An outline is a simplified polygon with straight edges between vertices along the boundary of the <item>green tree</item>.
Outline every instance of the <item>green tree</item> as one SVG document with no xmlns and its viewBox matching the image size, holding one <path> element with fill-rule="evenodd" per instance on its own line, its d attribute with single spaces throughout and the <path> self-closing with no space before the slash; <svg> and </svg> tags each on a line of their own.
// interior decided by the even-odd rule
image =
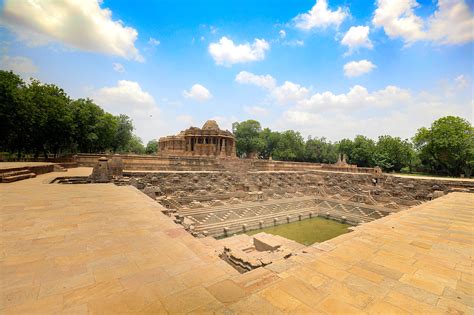
<svg viewBox="0 0 474 315">
<path fill-rule="evenodd" d="M 44 84 L 34 79 L 27 88 L 26 92 L 28 100 L 32 103 L 34 107 L 30 114 L 33 118 L 33 125 L 34 131 L 31 135 L 31 143 L 36 158 L 41 151 L 46 158 L 48 151 L 57 154 L 63 148 L 70 145 L 72 134 L 72 118 L 69 107 L 70 99 L 62 89 L 53 84 Z"/>
<path fill-rule="evenodd" d="M 374 166 L 374 161 L 373 159 L 375 151 L 375 143 L 373 140 L 361 135 L 357 135 L 354 139 L 352 148 L 351 152 L 349 156 L 349 163 L 354 164 L 360 167 L 370 167 Z"/>
<path fill-rule="evenodd" d="M 95 104 L 89 99 L 77 99 L 79 100 L 72 101 L 70 105 L 74 123 L 73 136 L 75 143 L 77 143 L 77 150 L 80 152 L 85 152 L 89 153 L 94 152 L 98 152 L 100 146 L 98 145 L 99 137 L 99 125 L 101 117 L 105 114 L 102 108 Z"/>
<path fill-rule="evenodd" d="M 264 128 L 260 134 L 260 138 L 263 140 L 264 144 L 263 148 L 261 151 L 260 156 L 264 159 L 269 159 L 273 154 L 273 153 L 277 147 L 279 141 L 281 136 L 279 132 L 275 132 L 270 130 L 269 128 Z"/>
<path fill-rule="evenodd" d="M 141 139 L 137 136 L 135 135 L 134 134 L 128 144 L 128 146 L 126 151 L 129 153 L 141 154 L 145 154 L 145 148 L 143 144 Z"/>
<path fill-rule="evenodd" d="M 121 115 L 117 116 L 118 121 L 118 125 L 117 130 L 114 141 L 113 148 L 113 152 L 120 151 L 124 151 L 130 141 L 131 141 L 134 129 L 132 120 L 126 115 Z"/>
<path fill-rule="evenodd" d="M 261 126 L 259 122 L 254 120 L 248 120 L 241 122 L 235 122 L 232 126 L 233 132 L 236 138 L 236 143 L 237 155 L 241 157 L 249 156 L 249 155 L 261 152 L 264 148 L 265 144 L 263 140 L 260 136 L 262 130 Z"/>
<path fill-rule="evenodd" d="M 156 139 L 152 139 L 154 140 L 151 140 L 147 143 L 145 151 L 146 154 L 156 154 L 158 151 L 158 141 Z"/>
<path fill-rule="evenodd" d="M 41 152 L 46 158 L 49 152 L 55 155 L 62 153 L 79 152 L 129 151 L 131 147 L 136 152 L 141 150 L 137 138 L 132 138 L 133 126 L 132 121 L 125 115 L 115 116 L 105 111 L 89 99 L 71 100 L 61 88 L 53 84 L 43 84 L 39 81 L 33 79 L 29 85 L 25 84 L 21 78 L 12 72 L 0 71 L 0 149 L 10 152 L 17 152 L 19 160 L 23 153 L 33 153 L 36 158 Z"/>
<path fill-rule="evenodd" d="M 26 86 L 22 79 L 17 75 L 10 71 L 10 72 L 0 70 L 0 150 L 5 150 L 11 152 L 17 152 L 20 159 L 22 152 L 30 146 L 31 139 L 30 138 L 33 128 L 33 120 L 31 114 L 33 106 L 26 96 Z"/>
<path fill-rule="evenodd" d="M 311 162 L 322 163 L 335 163 L 337 160 L 337 150 L 335 145 L 328 141 L 324 137 L 318 138 L 313 138 L 309 137 L 305 145 L 305 161 Z"/>
<path fill-rule="evenodd" d="M 463 173 L 469 176 L 471 175 L 474 167 L 474 130 L 471 124 L 466 120 L 459 117 L 447 116 L 434 121 L 430 128 L 419 128 L 413 139 L 415 146 L 419 153 L 422 164 L 426 166 L 432 171 L 436 173 L 456 176 Z"/>
<path fill-rule="evenodd" d="M 277 160 L 294 161 L 300 161 L 304 160 L 304 147 L 305 145 L 304 140 L 300 133 L 292 130 L 288 130 L 281 133 L 277 146 L 273 153 L 273 157 Z"/>
<path fill-rule="evenodd" d="M 336 143 L 336 147 L 337 153 L 341 154 L 345 154 L 348 158 L 349 157 L 352 155 L 352 152 L 354 145 L 353 141 L 349 139 L 345 138 Z"/>
<path fill-rule="evenodd" d="M 395 171 L 399 172 L 403 167 L 408 167 L 411 172 L 416 155 L 412 144 L 407 140 L 402 140 L 398 137 L 394 137 L 387 135 L 379 136 L 374 156 L 374 164 L 381 167 L 385 171 Z"/>
</svg>

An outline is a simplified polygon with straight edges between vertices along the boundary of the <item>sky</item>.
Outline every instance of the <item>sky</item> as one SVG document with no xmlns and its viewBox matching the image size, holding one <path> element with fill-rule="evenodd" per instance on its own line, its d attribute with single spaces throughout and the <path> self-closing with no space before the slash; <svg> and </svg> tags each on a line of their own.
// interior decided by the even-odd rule
<svg viewBox="0 0 474 315">
<path fill-rule="evenodd" d="M 298 131 L 305 137 L 323 137 L 335 141 L 361 134 L 374 139 L 385 134 L 411 139 L 419 127 L 428 127 L 435 119 L 448 115 L 461 116 L 472 123 L 474 114 L 473 86 L 474 64 L 474 1 L 454 0 L 356 0 L 239 0 L 184 1 L 120 0 L 2 0 L 0 16 L 0 68 L 13 71 L 27 80 L 31 77 L 60 86 L 73 98 L 90 98 L 112 114 L 126 114 L 133 119 L 137 134 L 144 142 L 178 132 L 191 126 L 201 127 L 206 120 L 215 119 L 223 129 L 231 129 L 233 122 L 254 119 L 270 129 L 280 131 L 291 129 Z"/>
</svg>

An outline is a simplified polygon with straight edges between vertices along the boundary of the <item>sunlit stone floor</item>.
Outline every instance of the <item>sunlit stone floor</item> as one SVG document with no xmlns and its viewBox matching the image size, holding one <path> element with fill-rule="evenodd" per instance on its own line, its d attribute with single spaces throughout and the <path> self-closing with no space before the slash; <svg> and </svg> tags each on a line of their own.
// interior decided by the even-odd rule
<svg viewBox="0 0 474 315">
<path fill-rule="evenodd" d="M 52 173 L 9 184 L 0 184 L 0 288 L 0 313 L 213 313 L 323 313 L 334 314 L 379 313 L 474 313 L 473 282 L 474 194 L 455 193 L 367 224 L 354 231 L 313 247 L 307 256 L 299 256 L 241 275 L 216 256 L 213 239 L 195 239 L 159 211 L 161 206 L 131 187 L 120 187 L 110 184 L 66 185 L 48 185 L 49 181 L 56 176 L 88 175 L 91 169 L 79 168 L 63 173 Z"/>
</svg>

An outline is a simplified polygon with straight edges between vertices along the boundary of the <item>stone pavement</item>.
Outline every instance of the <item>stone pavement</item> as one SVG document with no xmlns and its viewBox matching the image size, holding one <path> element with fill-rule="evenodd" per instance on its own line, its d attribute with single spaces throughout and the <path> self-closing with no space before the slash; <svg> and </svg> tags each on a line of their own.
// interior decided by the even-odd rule
<svg viewBox="0 0 474 315">
<path fill-rule="evenodd" d="M 0 185 L 0 295 L 0 314 L 27 313 L 113 313 L 254 313 L 258 314 L 303 313 L 339 314 L 474 313 L 473 230 L 474 194 L 455 193 L 361 226 L 351 233 L 340 236 L 308 250 L 307 256 L 299 256 L 240 275 L 215 255 L 213 239 L 195 239 L 159 211 L 162 207 L 131 186 L 120 187 L 110 184 L 64 185 L 47 183 L 56 176 L 88 175 L 91 169 L 79 168 L 63 173 L 51 173 L 15 183 Z"/>
</svg>

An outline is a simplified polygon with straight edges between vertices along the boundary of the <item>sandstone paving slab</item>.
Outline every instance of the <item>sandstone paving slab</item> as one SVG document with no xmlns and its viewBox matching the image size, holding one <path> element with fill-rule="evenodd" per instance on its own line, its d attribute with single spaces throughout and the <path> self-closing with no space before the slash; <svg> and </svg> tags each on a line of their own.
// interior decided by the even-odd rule
<svg viewBox="0 0 474 315">
<path fill-rule="evenodd" d="M 39 313 L 44 314 L 65 313 L 70 314 L 165 313 L 239 313 L 268 314 L 291 313 L 367 314 L 442 313 L 473 314 L 473 242 L 474 194 L 452 193 L 435 200 L 360 226 L 353 232 L 328 241 L 320 247 L 327 250 L 308 251 L 304 256 L 290 258 L 241 275 L 217 256 L 215 243 L 209 240 L 193 238 L 161 212 L 161 206 L 132 187 L 121 187 L 110 184 L 66 185 L 48 184 L 54 178 L 65 173 L 50 173 L 0 187 L 0 313 L 9 314 Z M 68 176 L 86 176 L 91 172 L 89 167 L 68 170 Z"/>
</svg>

